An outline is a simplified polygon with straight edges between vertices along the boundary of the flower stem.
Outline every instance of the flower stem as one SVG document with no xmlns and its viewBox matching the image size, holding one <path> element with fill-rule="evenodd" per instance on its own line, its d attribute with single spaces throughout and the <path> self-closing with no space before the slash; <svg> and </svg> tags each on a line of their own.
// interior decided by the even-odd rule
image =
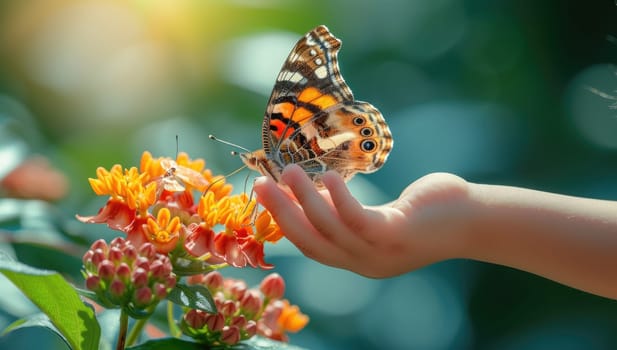
<svg viewBox="0 0 617 350">
<path fill-rule="evenodd" d="M 120 322 L 119 331 L 116 350 L 124 350 L 126 342 L 127 333 L 128 325 L 128 315 L 123 308 L 121 311 L 120 318 Z"/>
<path fill-rule="evenodd" d="M 127 340 L 127 345 L 130 346 L 134 344 L 137 340 L 141 332 L 146 324 L 148 320 L 147 318 L 143 319 L 138 319 L 134 324 L 129 333 Z"/>
<path fill-rule="evenodd" d="M 167 319 L 171 336 L 176 337 L 180 337 L 181 333 L 181 331 L 177 325 L 176 325 L 173 314 L 173 310 L 174 304 L 168 300 L 167 305 Z"/>
</svg>

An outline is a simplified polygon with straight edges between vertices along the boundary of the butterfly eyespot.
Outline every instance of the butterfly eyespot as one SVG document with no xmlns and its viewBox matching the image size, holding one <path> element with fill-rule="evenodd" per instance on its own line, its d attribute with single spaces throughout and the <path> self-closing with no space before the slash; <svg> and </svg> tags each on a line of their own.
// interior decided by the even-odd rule
<svg viewBox="0 0 617 350">
<path fill-rule="evenodd" d="M 376 143 L 372 140 L 363 140 L 360 145 L 362 150 L 366 152 L 372 152 L 376 147 Z"/>
<path fill-rule="evenodd" d="M 373 135 L 373 130 L 371 128 L 365 127 L 360 130 L 360 134 L 363 136 L 368 137 Z"/>
<path fill-rule="evenodd" d="M 364 118 L 357 116 L 353 118 L 353 124 L 357 126 L 363 125 L 365 122 Z"/>
</svg>

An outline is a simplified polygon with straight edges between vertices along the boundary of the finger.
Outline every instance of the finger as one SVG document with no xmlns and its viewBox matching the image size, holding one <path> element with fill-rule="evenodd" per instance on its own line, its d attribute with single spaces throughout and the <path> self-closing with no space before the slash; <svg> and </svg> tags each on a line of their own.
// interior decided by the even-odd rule
<svg viewBox="0 0 617 350">
<path fill-rule="evenodd" d="M 320 194 L 316 189 L 313 183 L 304 172 L 302 169 L 295 165 L 286 167 L 283 173 L 283 179 L 291 188 L 302 207 L 306 216 L 312 225 L 323 237 L 341 250 L 346 252 L 350 256 L 356 256 L 365 252 L 368 247 L 366 243 L 356 235 L 356 233 L 349 229 L 341 219 L 334 204 Z M 341 184 L 344 188 L 346 186 L 341 180 Z"/>
<path fill-rule="evenodd" d="M 264 206 L 271 214 L 285 235 L 302 253 L 308 257 L 326 264 L 336 266 L 340 262 L 333 258 L 341 256 L 340 252 L 313 227 L 306 217 L 302 210 L 271 178 L 265 177 L 260 177 L 255 180 L 254 187 L 258 202 Z"/>
<path fill-rule="evenodd" d="M 282 175 L 283 181 L 290 187 L 303 209 L 305 214 L 316 230 L 320 233 L 327 239 L 333 239 L 336 232 L 342 229 L 335 210 L 323 197 L 316 189 L 313 183 L 299 166 L 295 165 L 290 165 L 285 168 Z"/>
<path fill-rule="evenodd" d="M 330 194 L 334 206 L 337 210 L 340 219 L 350 228 L 355 231 L 365 227 L 365 211 L 363 206 L 353 197 L 341 176 L 334 172 L 328 171 L 322 178 L 323 181 Z"/>
</svg>

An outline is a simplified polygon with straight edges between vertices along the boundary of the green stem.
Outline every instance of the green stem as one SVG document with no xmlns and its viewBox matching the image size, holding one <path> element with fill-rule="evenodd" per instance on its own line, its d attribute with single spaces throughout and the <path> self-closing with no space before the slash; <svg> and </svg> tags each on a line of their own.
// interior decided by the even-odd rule
<svg viewBox="0 0 617 350">
<path fill-rule="evenodd" d="M 134 344 L 137 340 L 148 320 L 147 318 L 143 319 L 138 319 L 134 324 L 129 333 L 127 340 L 127 345 L 129 346 L 134 345 Z"/>
<path fill-rule="evenodd" d="M 176 324 L 174 319 L 173 312 L 174 304 L 168 300 L 167 305 L 167 319 L 170 332 L 170 335 L 174 337 L 180 337 L 182 332 Z"/>
<path fill-rule="evenodd" d="M 128 325 L 128 315 L 125 311 L 124 309 L 121 310 L 120 319 L 120 324 L 118 337 L 116 350 L 124 350 L 126 341 Z"/>
</svg>

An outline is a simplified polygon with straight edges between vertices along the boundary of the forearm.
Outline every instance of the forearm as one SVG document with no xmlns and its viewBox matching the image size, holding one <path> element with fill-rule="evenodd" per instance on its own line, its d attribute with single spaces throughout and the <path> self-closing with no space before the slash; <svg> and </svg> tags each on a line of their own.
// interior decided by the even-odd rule
<svg viewBox="0 0 617 350">
<path fill-rule="evenodd" d="M 503 186 L 469 184 L 469 193 L 471 204 L 471 220 L 466 229 L 463 257 L 505 265 L 537 274 L 573 287 L 617 300 L 617 202 L 572 197 L 525 189 Z"/>
</svg>

